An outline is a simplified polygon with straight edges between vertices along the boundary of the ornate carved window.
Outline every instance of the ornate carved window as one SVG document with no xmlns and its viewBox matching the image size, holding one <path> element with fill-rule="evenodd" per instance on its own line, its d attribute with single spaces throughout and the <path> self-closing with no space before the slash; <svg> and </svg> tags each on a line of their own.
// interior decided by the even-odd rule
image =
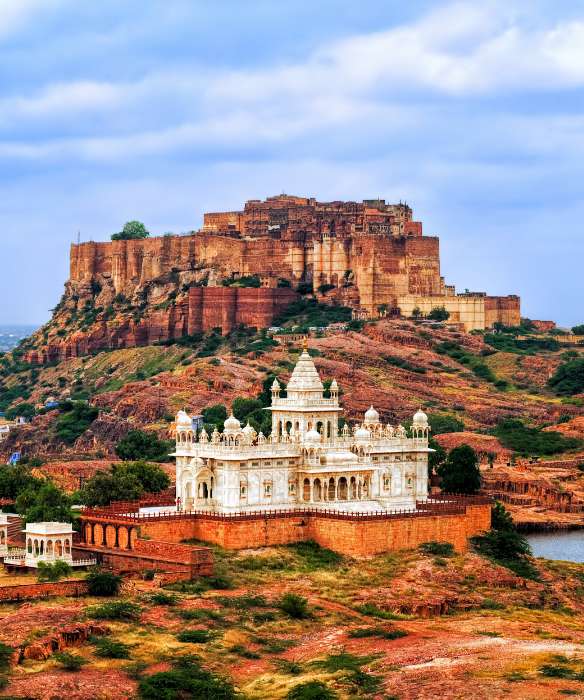
<svg viewBox="0 0 584 700">
<path fill-rule="evenodd" d="M 270 481 L 266 481 L 268 482 L 264 482 L 264 496 L 269 498 L 272 494 L 272 482 Z"/>
<path fill-rule="evenodd" d="M 295 495 L 296 493 L 296 483 L 292 481 L 290 481 L 288 487 L 288 491 L 290 495 Z"/>
</svg>

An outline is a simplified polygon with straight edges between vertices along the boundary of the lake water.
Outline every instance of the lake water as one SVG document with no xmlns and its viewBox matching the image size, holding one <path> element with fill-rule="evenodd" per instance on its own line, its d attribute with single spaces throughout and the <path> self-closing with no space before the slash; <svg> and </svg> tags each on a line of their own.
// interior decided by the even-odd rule
<svg viewBox="0 0 584 700">
<path fill-rule="evenodd" d="M 528 535 L 527 538 L 532 549 L 534 557 L 544 557 L 550 559 L 562 560 L 575 562 L 584 563 L 584 529 L 576 530 L 550 532 L 533 534 Z"/>
</svg>

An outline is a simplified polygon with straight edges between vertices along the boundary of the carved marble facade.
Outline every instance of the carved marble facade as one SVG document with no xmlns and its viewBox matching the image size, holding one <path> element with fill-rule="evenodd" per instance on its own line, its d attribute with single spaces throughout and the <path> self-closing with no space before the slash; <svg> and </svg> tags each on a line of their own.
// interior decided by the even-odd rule
<svg viewBox="0 0 584 700">
<path fill-rule="evenodd" d="M 366 411 L 363 422 L 352 429 L 346 424 L 339 430 L 340 407 L 336 380 L 331 383 L 329 398 L 325 397 L 323 385 L 310 355 L 303 350 L 282 398 L 280 384 L 275 379 L 272 389 L 272 425 L 271 435 L 258 434 L 250 424 L 243 427 L 232 414 L 226 419 L 222 433 L 216 430 L 210 435 L 203 429 L 198 435 L 193 429 L 191 417 L 184 411 L 178 412 L 176 424 L 176 487 L 177 507 L 182 510 L 206 509 L 228 512 L 268 509 L 319 507 L 361 512 L 373 510 L 414 508 L 416 501 L 426 500 L 428 493 L 428 419 L 421 410 L 415 414 L 410 434 L 401 426 L 383 425 L 374 407 Z"/>
</svg>

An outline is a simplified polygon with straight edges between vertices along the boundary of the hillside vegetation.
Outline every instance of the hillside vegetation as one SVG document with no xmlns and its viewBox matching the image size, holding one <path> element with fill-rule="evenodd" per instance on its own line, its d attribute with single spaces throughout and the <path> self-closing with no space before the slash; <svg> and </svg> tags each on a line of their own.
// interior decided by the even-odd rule
<svg viewBox="0 0 584 700">
<path fill-rule="evenodd" d="M 309 340 L 310 351 L 324 380 L 338 379 L 347 421 L 356 421 L 373 402 L 385 422 L 406 424 L 420 405 L 435 419 L 435 432 L 469 431 L 495 434 L 502 444 L 520 455 L 551 455 L 582 448 L 578 436 L 564 437 L 553 432 L 553 427 L 584 414 L 584 400 L 579 382 L 579 371 L 584 362 L 584 351 L 559 349 L 556 342 L 520 345 L 513 334 L 461 334 L 445 327 L 407 321 L 382 320 L 375 322 L 352 322 L 345 331 L 321 331 Z M 240 327 L 224 338 L 218 331 L 183 338 L 173 344 L 109 351 L 48 366 L 27 366 L 20 349 L 0 357 L 0 409 L 10 417 L 21 414 L 33 419 L 30 424 L 13 432 L 2 450 L 23 448 L 27 457 L 59 453 L 109 455 L 124 435 L 135 428 L 153 431 L 161 438 L 167 438 L 176 411 L 182 407 L 196 414 L 218 405 L 228 408 L 237 399 L 255 399 L 247 413 L 238 407 L 241 419 L 249 419 L 257 430 L 270 428 L 263 407 L 269 404 L 269 385 L 275 376 L 284 384 L 288 379 L 299 352 L 298 342 L 272 339 L 265 331 Z M 279 321 L 291 330 L 326 326 L 346 319 L 343 307 L 327 307 L 304 300 L 288 310 Z"/>
</svg>

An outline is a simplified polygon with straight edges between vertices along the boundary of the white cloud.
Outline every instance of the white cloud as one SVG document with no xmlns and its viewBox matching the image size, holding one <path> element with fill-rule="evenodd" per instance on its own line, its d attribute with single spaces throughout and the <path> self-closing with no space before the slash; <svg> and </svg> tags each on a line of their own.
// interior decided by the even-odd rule
<svg viewBox="0 0 584 700">
<path fill-rule="evenodd" d="M 28 22 L 30 18 L 41 13 L 52 10 L 58 7 L 63 3 L 59 0 L 0 0 L 0 38 L 8 36 L 22 28 Z"/>
<path fill-rule="evenodd" d="M 182 148 L 239 147 L 292 143 L 313 133 L 332 134 L 344 128 L 348 138 L 382 127 L 387 140 L 435 126 L 432 100 L 442 100 L 445 130 L 451 127 L 448 105 L 464 98 L 511 92 L 559 89 L 584 84 L 584 21 L 568 21 L 544 28 L 526 24 L 523 17 L 496 1 L 480 4 L 454 3 L 406 25 L 328 43 L 297 63 L 250 70 L 208 70 L 186 65 L 171 69 L 158 68 L 131 82 L 80 80 L 50 84 L 29 95 L 7 97 L 0 101 L 0 127 L 10 134 L 10 141 L 0 141 L 0 157 L 31 160 L 65 157 L 99 162 L 172 152 Z M 27 131 L 49 124 L 52 129 L 43 140 L 27 139 Z M 531 131 L 547 127 L 540 118 Z M 13 3 L 0 0 L 0 13 Z M 24 0 L 28 9 L 36 7 L 34 0 Z M 497 130 L 509 131 L 510 119 Z M 569 133 L 579 132 L 579 127 L 573 124 Z"/>
</svg>

